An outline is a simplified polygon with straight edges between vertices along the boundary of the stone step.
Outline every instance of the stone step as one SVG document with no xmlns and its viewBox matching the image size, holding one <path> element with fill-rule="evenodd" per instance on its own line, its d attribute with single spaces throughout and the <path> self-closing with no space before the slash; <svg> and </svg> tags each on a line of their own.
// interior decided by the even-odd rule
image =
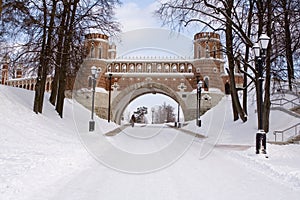
<svg viewBox="0 0 300 200">
<path fill-rule="evenodd" d="M 293 143 L 299 144 L 300 142 L 300 135 L 298 135 L 296 136 L 286 142 Z"/>
<path fill-rule="evenodd" d="M 290 110 L 297 113 L 300 114 L 300 106 L 296 107 Z"/>
</svg>

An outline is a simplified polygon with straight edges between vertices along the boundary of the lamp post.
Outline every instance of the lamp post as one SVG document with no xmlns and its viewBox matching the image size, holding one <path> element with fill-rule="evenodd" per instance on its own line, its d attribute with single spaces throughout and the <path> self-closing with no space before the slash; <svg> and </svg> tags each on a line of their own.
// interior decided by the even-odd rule
<svg viewBox="0 0 300 200">
<path fill-rule="evenodd" d="M 94 112 L 94 107 L 95 91 L 96 83 L 100 70 L 100 68 L 98 68 L 98 69 L 94 66 L 91 67 L 91 72 L 92 76 L 90 80 L 91 80 L 92 88 L 92 105 L 91 116 L 91 120 L 89 122 L 89 130 L 90 132 L 95 130 Z"/>
<path fill-rule="evenodd" d="M 197 97 L 198 95 L 198 109 L 197 124 L 200 128 L 201 126 L 201 118 L 200 120 L 201 112 L 201 95 L 202 85 L 203 83 L 200 79 L 197 84 L 197 89 L 198 93 Z"/>
<path fill-rule="evenodd" d="M 111 92 L 112 78 L 112 73 L 109 73 L 108 80 L 109 78 L 109 90 L 108 88 L 109 92 L 109 96 L 108 107 L 108 121 L 110 124 L 110 114 L 111 110 L 110 112 L 111 108 Z"/>
<path fill-rule="evenodd" d="M 155 108 L 153 107 L 151 108 L 152 114 L 152 124 L 154 124 L 154 114 Z"/>
<path fill-rule="evenodd" d="M 178 111 L 177 116 L 177 125 L 179 129 L 180 127 L 180 105 L 178 102 L 178 108 L 177 113 Z"/>
<path fill-rule="evenodd" d="M 197 93 L 196 106 L 196 124 L 198 127 L 198 123 L 199 109 L 199 103 L 198 105 L 199 98 L 198 83 L 200 81 L 200 77 L 198 76 L 196 76 L 196 80 L 197 86 L 196 84 L 197 88 L 197 92 L 195 93 Z"/>
<path fill-rule="evenodd" d="M 264 78 L 263 77 L 263 69 L 265 62 L 266 56 L 266 52 L 269 42 L 270 38 L 264 33 L 259 37 L 258 43 L 254 43 L 253 47 L 252 49 L 255 56 L 256 66 L 258 77 L 258 104 L 259 102 L 258 109 L 258 130 L 256 134 L 256 154 L 260 154 L 261 153 L 266 154 L 266 134 L 263 128 L 263 90 L 262 90 Z"/>
</svg>

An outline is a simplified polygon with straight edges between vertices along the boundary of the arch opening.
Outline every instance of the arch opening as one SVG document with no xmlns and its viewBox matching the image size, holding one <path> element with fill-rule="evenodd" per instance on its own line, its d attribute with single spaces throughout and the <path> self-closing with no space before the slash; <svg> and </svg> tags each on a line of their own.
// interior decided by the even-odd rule
<svg viewBox="0 0 300 200">
<path fill-rule="evenodd" d="M 178 103 L 180 108 L 182 111 L 183 120 L 186 113 L 187 107 L 184 102 L 177 93 L 170 88 L 165 85 L 159 83 L 153 82 L 147 82 L 149 83 L 139 84 L 135 84 L 130 86 L 115 97 L 113 102 L 111 104 L 113 121 L 114 121 L 119 124 L 121 124 L 122 120 L 124 118 L 123 114 L 125 110 L 130 104 L 132 102 L 140 97 L 144 95 L 151 94 L 158 94 L 166 96 L 176 102 L 178 107 L 178 105 Z M 176 109 L 178 115 L 178 111 L 176 107 Z"/>
<path fill-rule="evenodd" d="M 125 124 L 129 123 L 132 115 L 135 115 L 138 123 L 153 124 L 160 124 L 174 122 L 184 122 L 184 114 L 182 109 L 179 103 L 172 98 L 165 94 L 159 92 L 157 93 L 146 93 L 136 97 L 131 100 L 125 108 L 122 114 L 121 120 L 121 124 Z M 137 111 L 141 108 L 147 108 L 147 112 L 144 115 Z"/>
</svg>

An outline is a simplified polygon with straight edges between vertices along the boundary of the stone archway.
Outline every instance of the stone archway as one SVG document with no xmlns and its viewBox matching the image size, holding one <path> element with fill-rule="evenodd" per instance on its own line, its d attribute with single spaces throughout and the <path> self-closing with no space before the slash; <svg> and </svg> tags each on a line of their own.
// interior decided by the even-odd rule
<svg viewBox="0 0 300 200">
<path fill-rule="evenodd" d="M 186 104 L 178 94 L 173 90 L 167 86 L 163 84 L 154 82 L 148 82 L 144 83 L 140 83 L 134 84 L 129 86 L 117 95 L 113 100 L 111 104 L 112 120 L 119 124 L 121 123 L 121 119 L 124 111 L 129 104 L 135 99 L 143 95 L 150 93 L 158 93 L 163 94 L 171 98 L 181 105 L 181 107 L 185 116 L 188 111 L 187 105 Z"/>
</svg>

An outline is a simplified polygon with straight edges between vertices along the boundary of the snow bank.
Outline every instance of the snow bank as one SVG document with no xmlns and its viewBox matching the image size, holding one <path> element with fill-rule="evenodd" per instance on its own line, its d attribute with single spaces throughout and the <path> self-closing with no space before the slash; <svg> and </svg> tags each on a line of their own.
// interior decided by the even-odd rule
<svg viewBox="0 0 300 200">
<path fill-rule="evenodd" d="M 246 151 L 236 152 L 232 152 L 232 157 L 240 162 L 242 162 L 248 167 L 259 172 L 277 182 L 284 185 L 287 185 L 292 188 L 298 190 L 300 189 L 300 169 L 299 171 L 300 157 L 296 155 L 300 155 L 300 150 L 299 145 L 288 145 L 284 146 L 276 145 L 268 145 L 268 154 L 271 155 L 267 158 L 263 155 L 259 155 L 253 154 L 252 148 Z"/>
<path fill-rule="evenodd" d="M 68 176 L 84 166 L 89 162 L 90 158 L 78 139 L 72 117 L 72 102 L 66 99 L 65 116 L 62 120 L 57 114 L 49 103 L 46 94 L 43 114 L 38 115 L 32 112 L 34 92 L 0 85 L 0 97 L 1 101 L 0 108 L 1 112 L 0 119 L 0 170 L 1 174 L 0 179 L 0 199 L 26 199 L 33 193 L 39 190 L 43 187 L 49 186 L 61 178 Z"/>
<path fill-rule="evenodd" d="M 121 173 L 106 167 L 95 161 L 85 148 L 79 137 L 78 130 L 82 131 L 81 134 L 89 134 L 92 140 L 94 135 L 113 129 L 118 126 L 105 120 L 96 118 L 97 129 L 101 132 L 88 133 L 88 123 L 90 116 L 90 112 L 78 103 L 68 99 L 65 100 L 64 119 L 60 118 L 48 102 L 46 94 L 43 114 L 36 115 L 32 111 L 34 92 L 0 85 L 0 143 L 0 199 L 25 200 L 56 199 L 83 199 L 87 200 L 102 199 L 128 199 L 132 200 L 147 199 L 172 199 L 176 200 L 187 199 L 191 200 L 202 199 L 231 199 L 235 200 L 246 199 L 258 199 L 263 196 L 268 199 L 298 199 L 300 188 L 300 150 L 299 145 L 292 145 L 280 146 L 267 144 L 268 159 L 260 155 L 256 155 L 254 149 L 255 135 L 257 128 L 256 121 L 255 104 L 249 103 L 249 114 L 247 124 L 240 121 L 232 122 L 231 101 L 230 97 L 224 97 L 220 103 L 201 117 L 202 127 L 197 127 L 194 121 L 182 128 L 208 136 L 205 140 L 197 139 L 180 159 L 170 166 L 154 173 L 136 175 Z M 283 129 L 296 119 L 278 111 L 271 111 L 271 129 Z M 123 139 L 124 135 L 114 138 L 114 144 L 135 150 L 139 148 L 144 151 L 149 142 L 145 143 L 138 141 L 140 146 L 134 146 L 130 138 Z M 243 145 L 250 148 L 246 150 L 234 148 L 234 145 Z M 145 135 L 153 133 L 153 128 L 148 130 L 145 126 Z M 155 142 L 169 142 L 167 135 L 160 135 L 167 140 Z M 203 154 L 204 145 L 211 148 Z"/>
</svg>

